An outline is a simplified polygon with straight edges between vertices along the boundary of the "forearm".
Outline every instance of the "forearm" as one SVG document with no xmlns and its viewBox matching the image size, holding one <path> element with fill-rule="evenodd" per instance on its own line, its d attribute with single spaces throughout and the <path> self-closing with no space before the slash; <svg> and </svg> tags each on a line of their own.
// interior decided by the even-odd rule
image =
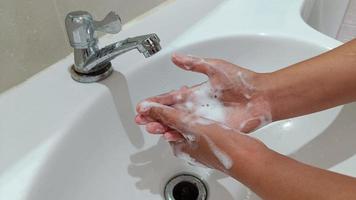
<svg viewBox="0 0 356 200">
<path fill-rule="evenodd" d="M 264 83 L 268 82 L 263 86 L 271 103 L 272 116 L 274 121 L 294 117 L 319 111 L 339 105 L 351 102 L 356 100 L 356 39 L 333 50 L 316 57 L 291 66 L 264 76 Z"/>
<path fill-rule="evenodd" d="M 240 158 L 243 162 L 238 165 L 233 169 L 232 176 L 246 185 L 264 199 L 269 200 L 301 200 L 314 200 L 318 199 L 329 200 L 333 200 L 356 199 L 356 179 L 346 176 L 328 171 L 312 167 L 301 163 L 267 149 L 266 152 L 250 155 L 244 159 Z"/>
<path fill-rule="evenodd" d="M 273 120 L 275 121 L 307 114 L 319 111 L 339 105 L 351 102 L 356 100 L 356 39 L 334 50 L 316 57 L 269 74 L 258 74 L 254 77 L 258 88 L 270 104 Z M 356 179 L 339 174 L 309 166 L 272 151 L 264 147 L 257 152 L 243 151 L 234 157 L 235 163 L 240 163 L 240 165 L 236 164 L 229 174 L 246 185 L 264 199 L 269 200 L 292 200 L 297 199 L 310 200 L 320 199 L 327 200 L 356 199 Z"/>
</svg>

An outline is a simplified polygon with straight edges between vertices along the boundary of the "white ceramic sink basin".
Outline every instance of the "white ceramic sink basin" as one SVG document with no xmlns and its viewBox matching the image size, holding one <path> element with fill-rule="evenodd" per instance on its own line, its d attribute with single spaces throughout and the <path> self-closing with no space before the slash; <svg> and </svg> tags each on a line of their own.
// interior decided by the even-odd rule
<svg viewBox="0 0 356 200">
<path fill-rule="evenodd" d="M 269 72 L 274 71 L 319 54 L 327 50 L 317 45 L 291 38 L 269 36 L 249 35 L 241 35 L 243 36 L 228 37 L 207 41 L 179 49 L 177 51 L 184 53 L 205 57 L 210 57 L 221 58 L 255 71 L 260 72 Z M 128 83 L 132 99 L 135 104 L 146 97 L 165 92 L 179 87 L 183 85 L 193 85 L 206 80 L 206 77 L 195 73 L 190 73 L 184 72 L 171 64 L 169 59 L 169 55 L 163 55 L 159 58 L 156 58 L 127 75 Z M 263 140 L 272 148 L 284 154 L 289 154 L 298 149 L 318 134 L 322 132 L 334 119 L 339 109 L 337 108 L 311 115 L 275 123 L 258 131 L 253 135 Z M 310 87 L 318 87 L 316 85 Z M 288 142 L 293 140 L 293 143 Z"/>
<path fill-rule="evenodd" d="M 184 72 L 173 65 L 170 61 L 170 52 L 165 52 L 147 62 L 124 75 L 117 71 L 108 79 L 100 83 L 108 89 L 106 94 L 91 106 L 92 108 L 83 113 L 81 118 L 76 119 L 71 127 L 56 144 L 55 151 L 51 152 L 50 158 L 47 162 L 46 169 L 40 172 L 33 188 L 29 199 L 40 200 L 48 199 L 54 196 L 58 199 L 117 199 L 124 194 L 132 199 L 161 199 L 165 183 L 174 175 L 182 173 L 187 173 L 199 176 L 207 183 L 209 190 L 209 199 L 244 199 L 251 195 L 248 189 L 233 179 L 211 170 L 194 167 L 173 156 L 167 143 L 156 136 L 150 135 L 135 125 L 133 121 L 135 104 L 144 98 L 186 85 L 192 85 L 203 81 L 207 78 L 197 74 Z M 245 36 L 226 37 L 195 44 L 180 49 L 176 51 L 207 57 L 219 57 L 256 71 L 263 72 L 273 71 L 310 57 L 317 55 L 326 50 L 318 45 L 289 38 L 253 35 L 243 35 Z M 253 135 L 260 138 L 272 148 L 284 154 L 289 154 L 297 150 L 317 136 L 333 121 L 337 114 L 339 109 L 337 108 L 303 117 L 275 123 L 255 132 Z M 114 68 L 117 63 L 113 62 Z"/>
</svg>

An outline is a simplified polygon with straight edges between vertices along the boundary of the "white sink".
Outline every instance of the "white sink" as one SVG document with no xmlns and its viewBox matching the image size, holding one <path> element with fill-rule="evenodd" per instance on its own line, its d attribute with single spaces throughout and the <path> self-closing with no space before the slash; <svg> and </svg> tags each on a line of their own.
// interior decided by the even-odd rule
<svg viewBox="0 0 356 200">
<path fill-rule="evenodd" d="M 242 36 L 227 37 L 206 41 L 176 50 L 180 52 L 205 57 L 213 57 L 225 59 L 231 62 L 258 72 L 269 72 L 274 71 L 319 54 L 327 50 L 323 47 L 303 41 L 290 38 L 270 36 L 252 35 L 240 35 Z M 169 55 L 162 55 L 151 60 L 130 73 L 126 75 L 132 100 L 135 104 L 146 97 L 166 92 L 184 85 L 193 85 L 201 82 L 207 79 L 203 76 L 195 73 L 188 73 L 183 71 L 176 67 L 170 62 Z M 340 108 L 336 108 L 316 114 L 283 121 L 274 124 L 257 131 L 254 135 L 266 143 L 272 148 L 284 154 L 289 154 L 296 150 L 323 131 L 335 118 Z"/>
<path fill-rule="evenodd" d="M 175 67 L 170 61 L 170 52 L 165 52 L 132 70 L 124 76 L 117 71 L 108 79 L 100 83 L 109 89 L 107 93 L 94 104 L 92 108 L 82 113 L 83 117 L 77 119 L 56 145 L 56 149 L 50 156 L 46 169 L 40 172 L 29 199 L 42 200 L 55 196 L 59 199 L 116 199 L 123 194 L 130 195 L 130 199 L 160 199 L 165 184 L 172 176 L 182 173 L 194 174 L 202 178 L 207 183 L 209 190 L 209 199 L 243 199 L 249 195 L 247 188 L 231 178 L 215 171 L 194 167 L 173 156 L 167 143 L 157 137 L 147 134 L 143 129 L 139 129 L 133 122 L 135 104 L 146 97 L 161 93 L 186 84 L 191 85 L 204 81 L 205 77 L 192 73 L 185 72 Z M 253 35 L 240 36 L 219 38 L 187 46 L 176 51 L 207 57 L 219 57 L 256 71 L 263 72 L 273 71 L 310 57 L 320 54 L 327 49 L 317 45 L 289 38 Z M 338 113 L 339 108 L 329 110 L 300 118 L 292 119 L 272 124 L 252 134 L 260 138 L 272 148 L 284 154 L 289 154 L 299 149 L 321 133 L 334 119 Z M 118 63 L 113 62 L 114 68 Z"/>
<path fill-rule="evenodd" d="M 149 59 L 144 59 L 138 52 L 131 52 L 112 61 L 115 70 L 112 76 L 102 82 L 91 84 L 81 84 L 72 80 L 67 70 L 73 62 L 72 55 L 62 60 L 18 87 L 0 96 L 0 199 L 13 200 L 74 200 L 161 199 L 165 183 L 173 176 L 180 173 L 188 173 L 198 176 L 208 184 L 209 200 L 220 199 L 259 199 L 240 183 L 218 172 L 192 166 L 173 156 L 166 142 L 157 137 L 148 134 L 133 122 L 135 104 L 146 97 L 175 89 L 183 85 L 191 85 L 204 81 L 205 77 L 197 74 L 184 72 L 173 65 L 170 61 L 170 54 L 175 51 L 192 54 L 199 56 L 221 58 L 259 72 L 273 71 L 319 54 L 342 44 L 314 30 L 304 23 L 299 13 L 305 0 L 286 1 L 282 0 L 261 1 L 257 0 L 182 0 L 175 1 L 156 13 L 146 17 L 119 35 L 103 37 L 102 43 L 110 43 L 129 36 L 155 32 L 159 35 L 162 41 L 163 51 Z M 340 107 L 302 117 L 274 123 L 253 133 L 252 136 L 260 138 L 271 148 L 279 152 L 309 161 L 308 153 L 313 150 L 312 145 L 326 134 L 338 129 L 332 123 L 340 111 Z M 182 19 L 182 12 L 192 22 Z M 341 162 L 342 158 L 333 160 Z M 330 164 L 323 167 L 331 168 Z"/>
</svg>

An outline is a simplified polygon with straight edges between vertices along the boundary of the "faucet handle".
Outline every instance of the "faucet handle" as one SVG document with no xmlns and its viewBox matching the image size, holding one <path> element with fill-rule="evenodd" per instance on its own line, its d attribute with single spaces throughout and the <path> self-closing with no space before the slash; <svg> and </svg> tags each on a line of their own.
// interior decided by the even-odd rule
<svg viewBox="0 0 356 200">
<path fill-rule="evenodd" d="M 95 46 L 97 43 L 97 39 L 95 31 L 101 31 L 107 33 L 112 33 L 110 34 L 118 33 L 121 29 L 121 20 L 119 16 L 113 12 L 111 12 L 101 21 L 94 21 L 92 16 L 89 12 L 83 11 L 75 11 L 67 14 L 65 21 L 66 28 L 68 36 L 69 41 L 72 47 L 79 49 L 85 49 L 89 47 Z"/>
<path fill-rule="evenodd" d="M 104 32 L 106 33 L 115 34 L 120 32 L 122 27 L 121 23 L 121 19 L 119 15 L 112 11 L 111 12 L 107 14 L 103 20 L 99 21 L 95 21 L 93 22 L 95 30 L 98 31 Z"/>
</svg>

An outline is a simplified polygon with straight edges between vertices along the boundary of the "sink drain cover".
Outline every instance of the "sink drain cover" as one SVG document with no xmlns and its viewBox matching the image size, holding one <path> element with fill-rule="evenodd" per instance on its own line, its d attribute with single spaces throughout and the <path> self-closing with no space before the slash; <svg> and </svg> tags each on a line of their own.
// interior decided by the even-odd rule
<svg viewBox="0 0 356 200">
<path fill-rule="evenodd" d="M 169 180 L 165 187 L 164 192 L 164 194 L 165 200 L 206 200 L 207 198 L 207 189 L 203 181 L 202 181 L 198 178 L 192 175 L 186 174 L 181 174 L 183 175 L 178 175 Z"/>
</svg>

